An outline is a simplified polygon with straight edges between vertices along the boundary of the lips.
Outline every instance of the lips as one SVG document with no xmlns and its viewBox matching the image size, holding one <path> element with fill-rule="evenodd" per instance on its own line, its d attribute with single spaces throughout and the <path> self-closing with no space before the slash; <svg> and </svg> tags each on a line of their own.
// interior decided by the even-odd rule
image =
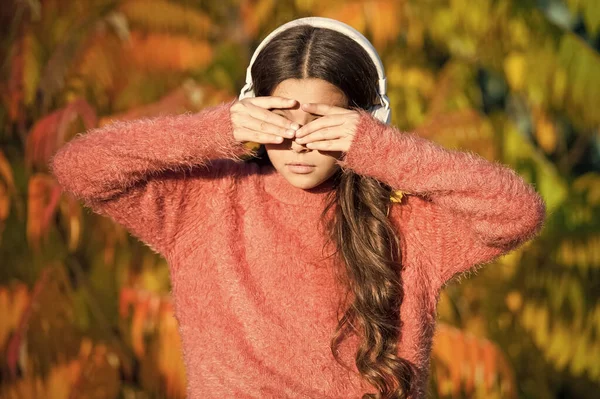
<svg viewBox="0 0 600 399">
<path fill-rule="evenodd" d="M 304 163 L 295 162 L 293 163 L 289 163 L 286 165 L 297 166 L 311 166 L 311 167 L 315 165 Z"/>
<path fill-rule="evenodd" d="M 298 174 L 308 174 L 312 173 L 315 168 L 315 166 L 309 164 L 303 163 L 288 163 L 287 166 L 288 170 L 293 173 Z"/>
</svg>

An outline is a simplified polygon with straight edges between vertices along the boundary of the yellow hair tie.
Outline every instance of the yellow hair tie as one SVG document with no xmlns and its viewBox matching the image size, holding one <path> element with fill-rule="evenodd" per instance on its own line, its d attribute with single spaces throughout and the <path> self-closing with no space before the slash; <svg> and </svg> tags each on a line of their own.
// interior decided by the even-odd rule
<svg viewBox="0 0 600 399">
<path fill-rule="evenodd" d="M 404 193 L 402 191 L 398 190 L 393 192 L 392 191 L 392 195 L 390 199 L 393 202 L 401 202 L 403 197 L 404 197 Z"/>
</svg>

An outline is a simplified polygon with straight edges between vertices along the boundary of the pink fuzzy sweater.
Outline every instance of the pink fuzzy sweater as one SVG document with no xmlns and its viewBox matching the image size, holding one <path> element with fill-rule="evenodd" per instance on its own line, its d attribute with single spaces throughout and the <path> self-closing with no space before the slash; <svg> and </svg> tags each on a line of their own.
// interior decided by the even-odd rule
<svg viewBox="0 0 600 399">
<path fill-rule="evenodd" d="M 334 280 L 334 257 L 326 258 L 335 249 L 328 246 L 319 219 L 329 187 L 327 183 L 309 191 L 295 188 L 270 166 L 259 168 L 256 164 L 240 162 L 240 156 L 251 152 L 233 137 L 229 110 L 233 101 L 195 113 L 118 122 L 81 134 L 62 147 L 51 160 L 50 167 L 61 186 L 97 213 L 109 216 L 168 260 L 172 282 L 172 295 L 182 341 L 190 399 L 230 398 L 357 398 L 376 389 L 360 378 L 353 361 L 357 340 L 354 336 L 344 342 L 339 353 L 352 372 L 336 363 L 330 350 L 330 338 L 337 324 L 336 307 L 340 292 Z M 401 239 L 404 266 L 401 272 L 406 294 L 400 312 L 404 323 L 398 354 L 412 362 L 417 371 L 415 399 L 425 397 L 438 298 L 441 288 L 456 275 L 486 264 L 533 238 L 541 230 L 545 217 L 545 203 L 535 190 L 512 169 L 469 152 L 450 150 L 418 136 L 381 123 L 362 110 L 354 142 L 339 164 L 358 173 L 376 178 L 407 194 L 401 203 L 394 203 L 389 215 Z"/>
</svg>

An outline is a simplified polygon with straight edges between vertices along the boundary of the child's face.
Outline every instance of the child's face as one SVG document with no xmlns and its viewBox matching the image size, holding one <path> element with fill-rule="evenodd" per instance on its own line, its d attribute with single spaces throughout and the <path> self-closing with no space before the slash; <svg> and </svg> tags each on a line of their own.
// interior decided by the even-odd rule
<svg viewBox="0 0 600 399">
<path fill-rule="evenodd" d="M 339 151 L 332 151 L 312 150 L 295 142 L 295 138 L 289 139 L 285 138 L 283 142 L 278 144 L 265 144 L 265 148 L 271 162 L 278 172 L 282 174 L 293 186 L 304 189 L 309 189 L 317 186 L 331 177 L 339 168 L 335 161 L 343 154 Z M 308 79 L 288 79 L 280 83 L 271 95 L 294 99 L 299 102 L 297 107 L 286 109 L 275 109 L 271 111 L 282 116 L 302 126 L 319 117 L 304 111 L 299 107 L 304 103 L 321 103 L 347 108 L 347 99 L 343 92 L 333 85 L 323 80 L 312 78 Z M 294 170 L 289 164 L 295 162 L 307 163 L 314 166 L 305 171 Z"/>
</svg>

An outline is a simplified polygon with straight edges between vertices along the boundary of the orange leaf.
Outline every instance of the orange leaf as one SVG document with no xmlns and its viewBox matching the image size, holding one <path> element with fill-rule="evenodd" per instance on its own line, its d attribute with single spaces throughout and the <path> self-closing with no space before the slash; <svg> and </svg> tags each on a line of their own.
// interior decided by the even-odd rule
<svg viewBox="0 0 600 399">
<path fill-rule="evenodd" d="M 68 233 L 68 248 L 71 253 L 77 248 L 80 241 L 83 222 L 82 208 L 79 202 L 68 192 L 67 194 L 63 196 L 64 200 L 60 202 L 60 212 L 62 219 L 66 221 L 66 229 Z"/>
<path fill-rule="evenodd" d="M 500 397 L 511 398 L 516 398 L 516 383 L 513 373 L 500 349 L 490 341 L 475 336 L 445 324 L 441 324 L 437 327 L 432 352 L 432 357 L 438 382 L 438 389 L 441 396 L 451 395 L 458 398 L 463 393 L 470 396 L 477 392 L 483 391 L 490 396 L 493 392 L 500 393 Z"/>
<path fill-rule="evenodd" d="M 95 127 L 97 123 L 97 118 L 94 110 L 84 99 L 77 99 L 66 106 L 49 114 L 34 124 L 27 138 L 26 147 L 26 163 L 31 166 L 34 165 L 46 169 L 51 156 L 62 146 L 67 139 L 67 132 L 69 128 L 78 117 L 82 120 L 86 129 Z"/>
<path fill-rule="evenodd" d="M 24 303 L 23 310 L 19 318 L 19 322 L 15 329 L 15 333 L 11 336 L 6 348 L 6 361 L 12 378 L 16 377 L 17 373 L 17 366 L 22 343 L 25 338 L 27 328 L 32 312 L 34 304 L 49 280 L 49 272 L 46 268 L 36 282 L 31 292 L 31 295 L 21 297 L 21 299 Z"/>
<path fill-rule="evenodd" d="M 345 23 L 353 27 L 360 32 L 365 33 L 367 22 L 365 18 L 364 6 L 362 2 L 348 2 L 341 5 L 337 3 L 329 3 L 331 6 L 322 11 L 322 16 L 335 19 Z"/>
<path fill-rule="evenodd" d="M 40 174 L 35 174 L 29 179 L 28 198 L 27 235 L 29 244 L 35 249 L 39 249 L 40 240 L 47 232 L 57 207 L 61 193 L 61 188 L 51 176 Z"/>
<path fill-rule="evenodd" d="M 240 7 L 240 12 L 243 23 L 245 34 L 253 38 L 257 36 L 261 26 L 272 17 L 272 12 L 275 5 L 275 0 L 242 0 Z"/>
<path fill-rule="evenodd" d="M 111 115 L 100 119 L 99 125 L 102 126 L 113 122 L 117 120 L 129 120 L 167 114 L 179 114 L 189 111 L 196 112 L 207 106 L 218 104 L 232 99 L 231 95 L 227 92 L 208 85 L 199 85 L 190 80 L 166 95 L 156 102 L 142 106 L 130 109 L 123 113 Z"/>
<path fill-rule="evenodd" d="M 194 40 L 186 36 L 180 36 L 156 33 L 146 34 L 139 32 L 132 32 L 129 41 L 124 50 L 127 56 L 131 58 L 135 66 L 141 69 L 156 71 L 184 71 L 206 67 L 211 63 L 213 56 L 213 47 L 206 41 Z"/>
<path fill-rule="evenodd" d="M 29 293 L 25 284 L 21 283 L 18 283 L 11 288 L 0 287 L 0 347 L 4 348 L 6 341 L 12 332 L 17 328 L 25 310 L 29 302 Z"/>
<path fill-rule="evenodd" d="M 196 36 L 206 36 L 212 26 L 212 21 L 210 17 L 193 7 L 187 7 L 175 3 L 162 0 L 128 0 L 119 6 L 119 10 L 125 15 L 130 25 L 140 25 L 146 28 L 150 31 L 156 31 L 160 30 L 168 32 L 176 31 L 186 34 L 192 34 Z"/>
<path fill-rule="evenodd" d="M 378 48 L 384 47 L 387 43 L 395 41 L 400 32 L 400 25 L 401 17 L 399 11 L 400 11 L 402 2 L 395 0 L 393 1 L 386 0 L 382 1 L 369 1 L 365 6 L 365 13 L 369 24 L 369 28 L 372 34 L 373 45 Z"/>
<path fill-rule="evenodd" d="M 13 177 L 12 168 L 9 162 L 2 151 L 0 149 L 0 175 L 3 179 L 6 184 L 8 191 L 14 194 L 16 190 Z"/>
</svg>

